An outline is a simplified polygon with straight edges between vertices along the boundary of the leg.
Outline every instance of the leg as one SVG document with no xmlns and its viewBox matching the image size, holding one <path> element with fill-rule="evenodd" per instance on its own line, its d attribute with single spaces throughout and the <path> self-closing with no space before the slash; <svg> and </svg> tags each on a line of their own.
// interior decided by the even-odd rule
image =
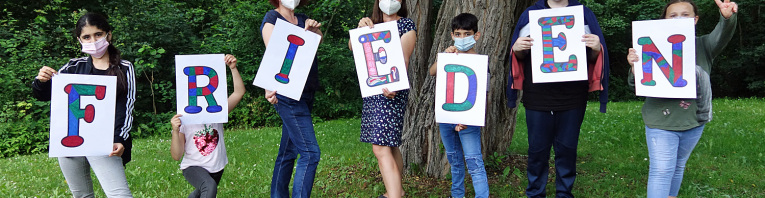
<svg viewBox="0 0 765 198">
<path fill-rule="evenodd" d="M 462 146 L 460 149 L 464 151 L 465 161 L 469 172 L 471 176 L 476 198 L 489 198 L 489 189 L 486 170 L 485 171 L 484 163 L 481 151 L 481 128 L 477 126 L 468 126 L 468 128 L 459 132 L 459 136 Z"/>
<path fill-rule="evenodd" d="M 555 131 L 555 137 L 553 145 L 555 154 L 556 180 L 556 197 L 574 197 L 572 191 L 576 176 L 576 164 L 578 140 L 586 108 L 584 107 L 565 111 L 555 112 L 554 124 L 556 128 Z"/>
<path fill-rule="evenodd" d="M 402 154 L 399 148 L 397 147 L 392 147 L 392 153 L 398 169 L 401 176 L 399 177 L 403 179 L 404 175 L 403 158 Z M 405 194 L 405 193 L 403 189 L 403 182 L 400 182 L 402 191 L 401 196 L 402 194 L 402 198 Z"/>
<path fill-rule="evenodd" d="M 293 197 L 310 197 L 315 177 L 316 169 L 320 159 L 320 151 L 313 126 L 309 106 L 305 101 L 296 101 L 292 100 L 284 110 L 286 114 L 290 114 L 292 116 L 283 116 L 284 123 L 283 128 L 287 128 L 289 133 L 289 139 L 293 144 L 296 151 L 300 154 L 295 171 L 292 194 Z M 283 100 L 279 99 L 281 104 Z"/>
<path fill-rule="evenodd" d="M 675 197 L 678 195 L 682 181 L 686 162 L 687 162 L 689 158 L 691 153 L 695 147 L 699 140 L 703 132 L 705 126 L 704 125 L 688 130 L 684 132 L 680 132 L 679 146 L 677 152 L 677 162 L 673 176 L 671 182 L 670 192 L 670 196 Z"/>
<path fill-rule="evenodd" d="M 203 168 L 196 166 L 192 166 L 183 170 L 183 174 L 185 178 L 195 189 L 188 197 L 191 198 L 213 198 L 217 196 L 217 182 L 207 170 Z"/>
<path fill-rule="evenodd" d="M 294 144 L 290 139 L 290 131 L 291 127 L 285 127 L 293 123 L 295 117 L 290 112 L 290 103 L 294 103 L 294 100 L 276 95 L 279 102 L 275 105 L 277 112 L 282 119 L 283 123 L 281 140 L 279 146 L 279 151 L 275 163 L 271 185 L 271 197 L 274 198 L 281 198 L 279 197 L 289 198 L 289 186 L 295 161 L 297 157 L 297 151 Z"/>
<path fill-rule="evenodd" d="M 649 174 L 647 188 L 647 198 L 665 198 L 669 196 L 670 192 L 671 181 L 674 174 L 677 162 L 677 154 L 679 139 L 678 132 L 675 132 L 650 128 L 646 126 L 646 139 L 649 155 Z"/>
<path fill-rule="evenodd" d="M 76 198 L 90 198 L 94 197 L 94 193 L 90 171 L 90 165 L 85 157 L 59 157 L 58 159 L 61 170 L 72 194 Z"/>
<path fill-rule="evenodd" d="M 551 123 L 553 122 L 553 117 L 552 112 L 544 111 L 538 111 L 526 109 L 526 114 L 528 133 L 528 142 L 529 146 L 528 151 L 528 165 L 527 169 L 528 185 L 526 189 L 526 195 L 529 197 L 545 197 L 545 187 L 547 183 L 549 163 L 550 151 L 553 141 L 553 135 L 554 127 Z"/>
<path fill-rule="evenodd" d="M 402 181 L 400 172 L 397 165 L 392 153 L 392 147 L 376 145 L 372 144 L 373 151 L 378 161 L 378 165 L 380 170 L 387 193 L 387 197 L 392 198 L 400 198 L 403 191 L 401 181 Z"/>
<path fill-rule="evenodd" d="M 465 157 L 463 153 L 463 146 L 460 139 L 461 135 L 460 132 L 455 131 L 455 124 L 439 124 L 441 139 L 443 143 L 447 157 L 449 163 L 451 167 L 451 175 L 452 179 L 451 194 L 452 197 L 464 197 L 465 193 L 465 187 L 464 183 L 465 177 L 465 166 L 463 162 L 465 161 Z"/>
</svg>

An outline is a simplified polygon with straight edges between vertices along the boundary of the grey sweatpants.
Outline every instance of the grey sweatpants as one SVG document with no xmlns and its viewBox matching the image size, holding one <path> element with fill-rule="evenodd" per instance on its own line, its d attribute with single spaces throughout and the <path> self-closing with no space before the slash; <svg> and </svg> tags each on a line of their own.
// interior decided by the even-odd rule
<svg viewBox="0 0 765 198">
<path fill-rule="evenodd" d="M 59 164 L 70 190 L 75 198 L 90 198 L 94 197 L 94 193 L 90 170 L 92 168 L 97 177 L 102 188 L 107 197 L 132 197 L 132 193 L 129 189 L 125 174 L 125 170 L 121 158 L 116 156 L 112 157 L 104 156 L 90 156 L 86 157 L 58 157 Z"/>
</svg>

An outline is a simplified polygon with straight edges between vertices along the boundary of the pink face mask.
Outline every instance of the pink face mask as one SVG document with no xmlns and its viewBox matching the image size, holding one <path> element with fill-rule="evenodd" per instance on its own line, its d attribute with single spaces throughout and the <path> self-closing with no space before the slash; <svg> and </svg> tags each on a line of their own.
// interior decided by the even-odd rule
<svg viewBox="0 0 765 198">
<path fill-rule="evenodd" d="M 89 54 L 95 58 L 100 58 L 104 55 L 107 50 L 109 45 L 108 41 L 105 40 L 108 35 L 92 43 L 84 43 L 80 41 L 80 42 L 82 46 L 82 52 L 88 54 Z"/>
</svg>

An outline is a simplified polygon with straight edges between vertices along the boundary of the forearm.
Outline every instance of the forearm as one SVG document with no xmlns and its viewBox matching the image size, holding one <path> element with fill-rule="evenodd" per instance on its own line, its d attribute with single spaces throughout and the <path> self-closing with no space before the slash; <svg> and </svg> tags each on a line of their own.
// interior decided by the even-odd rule
<svg viewBox="0 0 765 198">
<path fill-rule="evenodd" d="M 719 55 L 732 38 L 735 32 L 737 24 L 737 14 L 734 13 L 727 19 L 720 15 L 720 20 L 713 31 L 708 35 L 706 36 L 705 40 L 706 46 L 713 56 Z"/>
<path fill-rule="evenodd" d="M 231 69 L 234 91 L 228 98 L 229 112 L 232 111 L 235 106 L 239 103 L 246 91 L 245 87 L 240 74 L 237 68 L 232 68 L 234 69 Z"/>
<path fill-rule="evenodd" d="M 435 61 L 429 69 L 429 74 L 432 76 L 436 76 L 437 74 L 437 61 Z"/>
<path fill-rule="evenodd" d="M 181 159 L 184 153 L 184 146 L 185 142 L 182 133 L 181 135 L 177 129 L 173 129 L 172 133 L 171 146 L 170 150 L 172 158 L 177 161 Z"/>
</svg>

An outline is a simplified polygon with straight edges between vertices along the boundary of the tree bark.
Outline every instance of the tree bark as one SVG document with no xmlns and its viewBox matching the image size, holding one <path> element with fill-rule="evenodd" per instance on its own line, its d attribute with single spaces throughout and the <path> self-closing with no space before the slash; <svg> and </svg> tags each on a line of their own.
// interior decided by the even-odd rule
<svg viewBox="0 0 765 198">
<path fill-rule="evenodd" d="M 402 150 L 406 170 L 421 172 L 434 177 L 443 177 L 450 172 L 434 113 L 435 95 L 435 77 L 427 75 L 427 68 L 436 60 L 437 54 L 453 44 L 450 34 L 452 18 L 461 13 L 471 13 L 477 16 L 479 20 L 478 28 L 481 35 L 475 46 L 478 53 L 487 55 L 491 58 L 489 66 L 491 71 L 489 92 L 487 97 L 486 120 L 486 126 L 482 128 L 482 152 L 485 157 L 494 152 L 504 152 L 510 145 L 515 127 L 515 121 L 516 109 L 508 109 L 505 94 L 509 69 L 509 47 L 512 31 L 521 13 L 529 6 L 535 2 L 534 0 L 505 1 L 485 0 L 444 0 L 437 15 L 435 30 L 426 29 L 430 24 L 417 24 L 418 30 L 418 41 L 415 52 L 409 66 L 409 78 L 412 86 L 405 121 Z M 416 22 L 431 20 L 432 11 L 419 6 L 427 6 L 429 1 L 421 1 L 409 0 L 411 10 L 410 17 L 421 17 Z M 434 38 L 428 38 L 432 33 Z M 429 46 L 427 40 L 432 40 Z"/>
</svg>

